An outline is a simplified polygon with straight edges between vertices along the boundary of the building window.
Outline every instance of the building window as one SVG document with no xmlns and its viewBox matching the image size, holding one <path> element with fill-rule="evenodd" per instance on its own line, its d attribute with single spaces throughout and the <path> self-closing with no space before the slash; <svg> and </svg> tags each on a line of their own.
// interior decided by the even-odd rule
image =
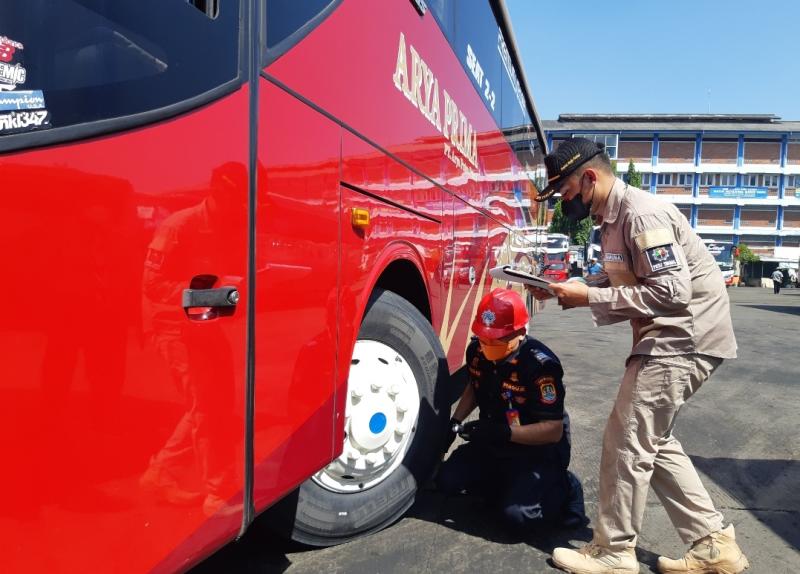
<svg viewBox="0 0 800 574">
<path fill-rule="evenodd" d="M 676 182 L 678 186 L 691 187 L 693 183 L 694 174 L 678 173 L 680 174 L 676 174 L 677 181 Z"/>
<path fill-rule="evenodd" d="M 779 180 L 779 176 L 776 174 L 763 174 L 763 186 L 774 188 L 778 187 Z"/>
<path fill-rule="evenodd" d="M 604 144 L 606 153 L 607 153 L 610 159 L 617 159 L 618 138 L 618 134 L 576 134 L 572 137 L 584 137 L 595 142 Z"/>
<path fill-rule="evenodd" d="M 786 180 L 785 185 L 787 187 L 797 187 L 797 184 L 800 183 L 800 176 L 796 175 L 787 175 L 785 179 Z"/>
<path fill-rule="evenodd" d="M 673 173 L 659 173 L 657 176 L 657 184 L 660 185 L 671 186 L 673 181 Z"/>
<path fill-rule="evenodd" d="M 715 179 L 719 182 L 717 177 L 719 174 L 708 173 L 700 174 L 700 178 L 699 185 L 705 187 L 711 186 L 716 184 Z"/>
<path fill-rule="evenodd" d="M 642 173 L 641 175 L 641 179 L 642 189 L 649 189 L 651 184 L 651 174 L 649 173 Z"/>
<path fill-rule="evenodd" d="M 760 177 L 756 174 L 744 174 L 742 177 L 742 181 L 743 185 L 748 186 L 758 186 Z"/>
</svg>

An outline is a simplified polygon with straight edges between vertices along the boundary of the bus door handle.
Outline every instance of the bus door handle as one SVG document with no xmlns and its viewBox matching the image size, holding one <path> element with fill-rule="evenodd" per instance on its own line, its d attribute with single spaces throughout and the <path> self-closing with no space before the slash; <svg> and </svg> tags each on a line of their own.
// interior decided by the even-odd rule
<svg viewBox="0 0 800 574">
<path fill-rule="evenodd" d="M 221 315 L 231 315 L 238 302 L 240 297 L 238 289 L 232 286 L 224 286 L 219 288 L 205 289 L 184 289 L 182 297 L 182 305 L 189 319 L 196 320 L 207 320 L 215 318 Z"/>
</svg>

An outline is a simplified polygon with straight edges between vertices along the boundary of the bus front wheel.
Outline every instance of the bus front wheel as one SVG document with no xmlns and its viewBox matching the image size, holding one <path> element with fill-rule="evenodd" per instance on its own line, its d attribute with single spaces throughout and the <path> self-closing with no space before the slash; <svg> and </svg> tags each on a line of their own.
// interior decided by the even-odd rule
<svg viewBox="0 0 800 574">
<path fill-rule="evenodd" d="M 296 505 L 290 538 L 294 541 L 309 546 L 332 546 L 381 529 L 397 520 L 413 504 L 418 487 L 428 479 L 441 453 L 450 408 L 440 408 L 436 390 L 439 385 L 445 386 L 449 377 L 445 354 L 430 324 L 422 314 L 406 300 L 391 291 L 379 290 L 371 296 L 358 336 L 351 360 L 346 400 L 344 444 L 341 455 L 301 485 L 296 494 Z"/>
</svg>

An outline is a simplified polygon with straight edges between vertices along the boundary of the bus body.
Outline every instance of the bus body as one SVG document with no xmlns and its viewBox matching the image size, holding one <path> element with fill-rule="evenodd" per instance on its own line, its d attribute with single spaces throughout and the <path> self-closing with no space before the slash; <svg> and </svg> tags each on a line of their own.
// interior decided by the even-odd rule
<svg viewBox="0 0 800 574">
<path fill-rule="evenodd" d="M 726 286 L 730 286 L 733 284 L 734 270 L 734 266 L 735 246 L 732 241 L 708 239 L 702 239 L 704 244 L 716 261 L 721 271 Z"/>
<path fill-rule="evenodd" d="M 545 146 L 502 1 L 438 2 L 347 0 L 296 2 L 273 0 L 13 0 L 0 6 L 0 174 L 7 221 L 2 230 L 10 276 L 1 289 L 8 308 L 0 328 L 4 491 L 9 495 L 0 518 L 5 572 L 183 571 L 243 531 L 261 513 L 299 542 L 324 547 L 380 529 L 401 517 L 438 458 L 452 402 L 460 391 L 450 377 L 461 369 L 478 300 L 493 286 L 487 269 L 498 264 L 533 265 L 523 251 L 511 249 L 511 229 L 537 217 L 522 212 L 536 186 L 525 174 L 541 172 Z M 520 129 L 529 133 L 528 145 L 519 146 Z M 513 149 L 505 135 L 518 134 Z"/>
<path fill-rule="evenodd" d="M 584 261 L 587 268 L 592 259 L 593 259 L 602 264 L 602 251 L 600 226 L 593 226 L 590 232 L 590 234 L 585 247 Z"/>
</svg>

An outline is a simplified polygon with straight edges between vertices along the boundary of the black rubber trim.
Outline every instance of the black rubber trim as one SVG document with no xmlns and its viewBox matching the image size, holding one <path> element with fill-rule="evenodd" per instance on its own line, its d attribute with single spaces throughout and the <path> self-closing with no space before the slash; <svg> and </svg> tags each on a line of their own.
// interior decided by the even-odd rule
<svg viewBox="0 0 800 574">
<path fill-rule="evenodd" d="M 211 103 L 237 91 L 245 83 L 244 66 L 246 58 L 244 52 L 246 38 L 244 34 L 239 34 L 239 69 L 236 77 L 204 93 L 168 106 L 131 115 L 68 126 L 24 133 L 8 135 L 0 137 L 0 153 L 37 148 L 76 141 L 128 130 L 165 120 Z M 246 4 L 249 0 L 241 0 L 239 22 L 241 27 Z"/>
<path fill-rule="evenodd" d="M 276 78 L 267 73 L 262 71 L 261 76 L 305 104 L 381 152 L 420 177 L 428 181 L 437 188 L 470 206 L 470 208 L 503 226 L 507 226 L 498 220 L 484 209 L 471 204 L 466 200 L 434 180 L 408 163 L 358 131 L 322 108 L 307 98 L 298 93 Z"/>
<path fill-rule="evenodd" d="M 372 198 L 380 202 L 412 214 L 416 216 L 430 221 L 435 223 L 440 224 L 441 220 L 422 213 L 416 210 L 412 209 L 368 191 L 344 181 L 340 181 L 340 185 L 346 188 L 368 197 Z"/>
<path fill-rule="evenodd" d="M 254 427 L 255 351 L 256 337 L 255 326 L 256 286 L 256 239 L 258 167 L 259 83 L 259 58 L 262 50 L 261 17 L 262 0 L 250 0 L 246 2 L 248 16 L 245 20 L 245 27 L 248 44 L 247 76 L 250 87 L 249 100 L 249 167 L 248 212 L 248 272 L 246 346 L 245 415 L 244 438 L 244 472 L 242 522 L 237 538 L 243 536 L 255 517 L 254 496 Z"/>
<path fill-rule="evenodd" d="M 311 32 L 323 22 L 341 4 L 342 0 L 333 0 L 328 6 L 286 38 L 271 48 L 266 49 L 266 40 L 264 44 L 264 48 L 261 52 L 261 67 L 263 68 L 271 64 L 278 59 L 301 41 Z"/>
</svg>

